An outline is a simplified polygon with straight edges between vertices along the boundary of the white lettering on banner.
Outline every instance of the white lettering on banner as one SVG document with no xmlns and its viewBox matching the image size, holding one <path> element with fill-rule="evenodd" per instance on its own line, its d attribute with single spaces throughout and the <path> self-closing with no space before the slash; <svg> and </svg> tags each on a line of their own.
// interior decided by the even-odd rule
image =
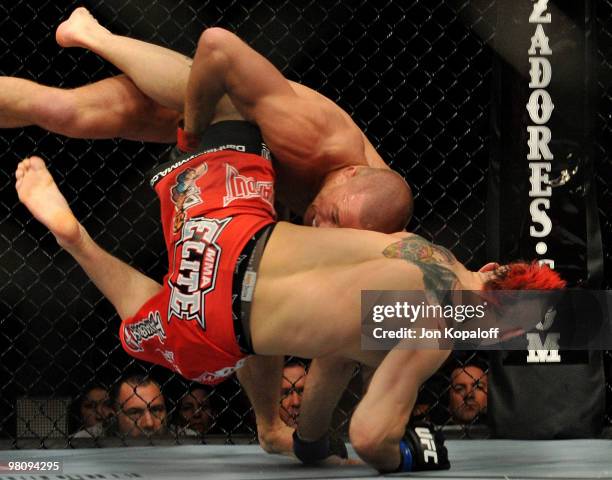
<svg viewBox="0 0 612 480">
<path fill-rule="evenodd" d="M 547 173 L 543 173 L 544 171 L 549 172 L 551 171 L 551 166 L 550 162 L 533 162 L 529 164 L 530 172 L 531 170 L 530 180 L 531 188 L 529 192 L 529 197 L 550 197 L 552 193 L 552 190 L 550 186 L 549 177 Z"/>
<path fill-rule="evenodd" d="M 554 157 L 549 147 L 552 136 L 550 128 L 545 125 L 551 118 L 554 106 L 550 93 L 546 90 L 552 79 L 552 65 L 550 59 L 552 52 L 549 40 L 542 25 L 552 23 L 552 16 L 548 10 L 548 0 L 535 0 L 529 19 L 529 24 L 536 24 L 535 31 L 531 38 L 530 47 L 528 51 L 530 68 L 529 72 L 531 93 L 526 107 L 531 121 L 534 125 L 527 126 L 529 150 L 527 156 L 530 174 L 529 180 L 530 184 L 529 196 L 532 200 L 529 205 L 531 224 L 529 231 L 530 237 L 540 239 L 535 246 L 535 251 L 538 256 L 544 256 L 548 251 L 548 246 L 545 240 L 552 230 L 552 222 L 548 213 L 551 207 L 552 190 L 549 178 Z M 560 362 L 559 347 L 559 334 L 545 333 L 544 345 L 539 333 L 527 333 L 528 347 L 527 363 L 541 363 Z M 554 259 L 540 258 L 539 264 L 545 264 L 554 269 Z M 542 330 L 545 325 L 550 326 L 549 318 L 545 318 L 539 325 Z"/>
<path fill-rule="evenodd" d="M 528 160 L 552 160 L 553 156 L 548 146 L 552 136 L 550 129 L 548 127 L 534 126 L 528 126 L 527 129 L 529 134 L 529 138 L 528 142 L 529 148 Z"/>
<path fill-rule="evenodd" d="M 531 55 L 535 55 L 539 53 L 541 55 L 552 55 L 552 51 L 549 46 L 549 40 L 545 33 L 543 28 L 541 24 L 537 24 L 536 30 L 534 34 L 531 38 L 531 46 L 528 52 L 530 56 Z"/>
<path fill-rule="evenodd" d="M 527 108 L 531 120 L 538 125 L 546 124 L 550 119 L 554 106 L 549 93 L 543 89 L 537 89 L 531 93 Z"/>
<path fill-rule="evenodd" d="M 548 0 L 536 0 L 538 1 L 534 4 L 532 12 L 529 18 L 529 23 L 551 23 L 551 14 L 550 12 L 543 15 L 543 14 L 547 9 Z"/>
<path fill-rule="evenodd" d="M 552 222 L 546 212 L 546 209 L 550 208 L 550 200 L 545 198 L 539 198 L 533 200 L 530 205 L 530 212 L 534 225 L 530 225 L 530 236 L 537 238 L 543 238 L 550 234 L 552 227 Z M 535 225 L 539 225 L 541 228 L 539 231 Z"/>
<path fill-rule="evenodd" d="M 530 186 L 529 195 L 532 199 L 529 206 L 529 211 L 532 224 L 529 231 L 531 237 L 541 239 L 536 245 L 535 250 L 537 255 L 543 255 L 548 251 L 548 247 L 544 239 L 552 232 L 552 223 L 548 214 L 551 204 L 547 197 L 551 197 L 552 193 L 549 176 L 552 169 L 551 162 L 554 158 L 549 146 L 552 136 L 551 130 L 545 125 L 550 119 L 554 108 L 551 96 L 546 89 L 550 84 L 552 77 L 552 68 L 550 60 L 542 55 L 552 55 L 552 51 L 549 46 L 549 41 L 542 24 L 548 24 L 552 22 L 552 13 L 547 12 L 548 4 L 547 0 L 539 0 L 534 3 L 528 23 L 537 24 L 531 40 L 531 45 L 528 51 L 530 67 L 529 73 L 530 77 L 529 88 L 533 89 L 526 107 L 530 119 L 534 125 L 527 126 L 529 151 L 527 156 L 530 172 Z M 546 259 L 546 263 L 550 265 L 554 261 Z"/>
<path fill-rule="evenodd" d="M 546 88 L 550 83 L 552 76 L 552 68 L 549 60 L 543 57 L 531 57 L 529 60 L 531 66 L 530 71 L 530 79 L 529 88 Z"/>
<path fill-rule="evenodd" d="M 547 333 L 543 344 L 539 333 L 527 333 L 528 349 L 527 363 L 558 363 L 562 360 L 559 354 L 559 345 L 560 333 Z"/>
</svg>

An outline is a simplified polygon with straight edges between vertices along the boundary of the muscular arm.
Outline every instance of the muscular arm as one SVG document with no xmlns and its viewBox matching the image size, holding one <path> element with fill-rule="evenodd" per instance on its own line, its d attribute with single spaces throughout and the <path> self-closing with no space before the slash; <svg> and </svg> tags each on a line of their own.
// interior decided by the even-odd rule
<svg viewBox="0 0 612 480">
<path fill-rule="evenodd" d="M 368 390 L 355 411 L 351 423 L 349 433 L 351 443 L 358 452 L 368 445 L 369 438 L 377 438 L 376 453 L 367 461 L 382 471 L 392 471 L 396 469 L 400 461 L 399 442 L 402 437 L 416 401 L 420 385 L 442 365 L 451 351 L 431 350 L 413 350 L 396 348 L 389 352 L 374 374 Z"/>
<path fill-rule="evenodd" d="M 356 367 L 356 363 L 345 359 L 334 357 L 322 357 L 313 360 L 306 379 L 306 385 L 303 396 L 299 420 L 298 433 L 303 440 L 312 441 L 318 440 L 326 434 L 331 426 L 333 412 L 349 382 Z"/>
<path fill-rule="evenodd" d="M 346 121 L 350 123 L 355 131 L 361 132 L 361 137 L 364 148 L 364 152 L 367 163 L 370 167 L 377 168 L 390 168 L 387 163 L 383 160 L 365 134 L 360 128 L 352 119 L 348 113 L 343 110 L 340 106 L 324 95 L 302 84 L 292 81 L 288 81 L 296 93 L 301 99 L 312 102 L 326 103 L 331 107 L 335 108 L 337 112 L 345 117 Z"/>
<path fill-rule="evenodd" d="M 254 355 L 249 357 L 243 367 L 237 371 L 237 376 L 252 405 L 256 418 L 258 438 L 261 446 L 268 453 L 292 454 L 292 436 L 293 430 L 282 422 L 279 413 L 281 379 L 284 362 L 284 356 L 267 357 Z"/>
<path fill-rule="evenodd" d="M 316 101 L 298 95 L 289 82 L 271 63 L 252 49 L 233 34 L 223 29 L 214 28 L 204 31 L 199 43 L 187 88 L 185 111 L 185 126 L 188 132 L 197 133 L 203 131 L 213 118 L 214 106 L 226 92 L 234 105 L 243 117 L 259 126 L 272 152 L 295 168 L 302 164 L 307 168 L 312 168 L 312 162 L 326 161 L 326 157 L 333 157 L 338 167 L 344 166 L 340 156 L 346 157 L 346 164 L 365 163 L 363 141 L 360 130 L 352 124 L 348 115 L 330 101 Z"/>
<path fill-rule="evenodd" d="M 186 128 L 198 133 L 204 130 L 211 121 L 215 105 L 227 92 L 235 106 L 246 119 L 257 123 L 258 112 L 256 107 L 263 102 L 269 101 L 270 97 L 288 101 L 295 100 L 297 96 L 289 83 L 271 63 L 252 49 L 233 34 L 220 28 L 211 28 L 204 31 L 199 41 L 190 76 L 187 84 L 185 114 Z"/>
</svg>

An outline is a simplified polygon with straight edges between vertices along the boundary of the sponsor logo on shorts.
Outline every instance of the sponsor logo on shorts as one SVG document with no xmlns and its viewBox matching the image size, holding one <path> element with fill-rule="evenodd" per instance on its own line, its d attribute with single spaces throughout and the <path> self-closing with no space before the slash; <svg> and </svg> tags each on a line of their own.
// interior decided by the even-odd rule
<svg viewBox="0 0 612 480">
<path fill-rule="evenodd" d="M 157 348 L 156 351 L 160 353 L 164 358 L 171 366 L 173 370 L 180 374 L 184 376 L 182 372 L 178 366 L 175 362 L 175 356 L 173 351 Z"/>
<path fill-rule="evenodd" d="M 221 247 L 216 243 L 218 237 L 232 218 L 220 219 L 213 219 L 202 217 L 196 217 L 186 221 L 181 231 L 181 239 L 175 243 L 172 262 L 174 269 L 168 280 L 171 291 L 168 314 L 168 323 L 174 317 L 180 320 L 196 320 L 205 331 L 206 325 L 204 313 L 205 301 L 205 296 L 215 288 L 218 267 L 222 251 Z"/>
<path fill-rule="evenodd" d="M 175 170 L 193 159 L 205 154 L 218 152 L 224 150 L 234 150 L 242 153 L 246 152 L 246 147 L 243 145 L 226 144 L 221 146 L 215 147 L 205 150 L 196 152 L 188 157 L 181 159 L 153 175 L 150 181 L 150 186 L 154 188 L 157 182 Z M 264 146 L 267 150 L 266 144 L 262 144 L 262 153 Z"/>
<path fill-rule="evenodd" d="M 190 379 L 196 382 L 205 384 L 210 383 L 215 383 L 220 380 L 228 377 L 234 373 L 235 371 L 243 366 L 247 358 L 242 358 L 233 366 L 228 367 L 218 370 L 214 372 L 203 372 L 200 376 Z"/>
<path fill-rule="evenodd" d="M 195 168 L 187 168 L 177 175 L 176 182 L 171 188 L 171 198 L 175 206 L 173 226 L 173 230 L 175 234 L 180 231 L 184 223 L 186 216 L 186 210 L 195 205 L 202 203 L 200 188 L 196 184 L 197 180 L 207 173 L 209 165 L 205 162 Z"/>
<path fill-rule="evenodd" d="M 269 181 L 258 181 L 254 178 L 241 175 L 237 169 L 226 163 L 226 194 L 223 200 L 223 206 L 226 207 L 232 202 L 239 199 L 261 198 L 267 203 L 272 206 L 274 193 L 273 182 Z"/>
<path fill-rule="evenodd" d="M 159 338 L 159 342 L 163 344 L 166 336 L 161 319 L 160 313 L 156 311 L 149 313 L 147 318 L 134 323 L 130 324 L 124 326 L 124 337 L 126 345 L 133 351 L 138 352 L 143 351 L 142 343 L 155 337 Z"/>
</svg>

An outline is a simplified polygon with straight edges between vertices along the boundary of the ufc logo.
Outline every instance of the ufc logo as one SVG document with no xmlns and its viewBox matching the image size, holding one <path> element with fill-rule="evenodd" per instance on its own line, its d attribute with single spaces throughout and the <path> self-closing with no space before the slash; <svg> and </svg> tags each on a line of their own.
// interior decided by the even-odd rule
<svg viewBox="0 0 612 480">
<path fill-rule="evenodd" d="M 438 459 L 435 442 L 431 433 L 428 428 L 420 427 L 415 428 L 415 432 L 419 438 L 420 442 L 424 449 L 424 459 L 428 464 L 430 457 L 434 463 L 438 463 Z"/>
</svg>

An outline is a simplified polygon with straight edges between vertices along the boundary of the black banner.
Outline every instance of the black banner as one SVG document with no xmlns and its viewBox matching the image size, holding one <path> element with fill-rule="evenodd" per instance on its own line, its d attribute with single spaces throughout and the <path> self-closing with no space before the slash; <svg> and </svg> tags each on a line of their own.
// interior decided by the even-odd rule
<svg viewBox="0 0 612 480">
<path fill-rule="evenodd" d="M 603 255 L 597 210 L 593 171 L 592 132 L 594 91 L 591 68 L 591 50 L 593 45 L 590 2 L 526 0 L 520 2 L 502 0 L 497 2 L 498 16 L 494 47 L 498 54 L 495 76 L 492 109 L 493 144 L 490 167 L 487 225 L 489 259 L 504 262 L 518 259 L 537 260 L 547 263 L 574 287 L 599 288 L 603 275 Z M 595 435 L 603 422 L 604 382 L 601 352 L 565 352 L 560 349 L 564 338 L 554 338 L 546 331 L 544 318 L 536 343 L 542 348 L 534 349 L 534 338 L 524 337 L 529 350 L 492 354 L 489 384 L 491 423 L 495 436 L 514 438 L 551 438 Z M 553 410 L 555 421 L 549 421 Z"/>
</svg>

